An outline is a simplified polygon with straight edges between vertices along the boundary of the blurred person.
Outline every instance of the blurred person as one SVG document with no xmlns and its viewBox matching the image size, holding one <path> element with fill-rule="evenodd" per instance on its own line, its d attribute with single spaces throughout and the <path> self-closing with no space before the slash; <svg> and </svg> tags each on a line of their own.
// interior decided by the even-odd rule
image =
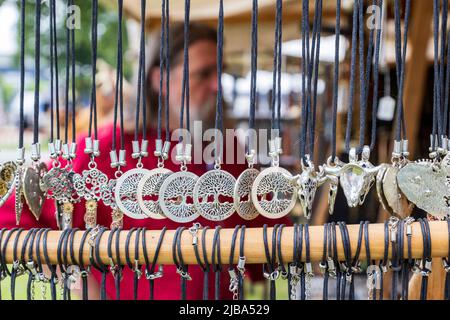
<svg viewBox="0 0 450 320">
<path fill-rule="evenodd" d="M 201 120 L 205 129 L 214 127 L 216 97 L 218 89 L 217 84 L 216 30 L 197 24 L 191 23 L 190 28 L 189 51 L 190 102 L 191 120 Z M 149 148 L 149 157 L 141 159 L 145 168 L 152 169 L 157 167 L 158 161 L 152 154 L 155 146 L 157 113 L 159 86 L 159 33 L 155 33 L 151 38 L 152 47 L 148 54 L 146 82 L 148 106 L 150 118 L 148 134 Z M 170 29 L 170 40 L 169 56 L 171 66 L 170 75 L 170 129 L 173 130 L 179 127 L 179 121 L 183 68 L 183 24 L 173 24 Z M 155 281 L 155 299 L 180 299 L 180 277 L 173 265 L 166 265 L 164 269 L 164 277 Z M 98 131 L 101 155 L 95 159 L 99 169 L 113 179 L 116 169 L 111 169 L 109 156 L 113 132 L 112 124 L 101 126 Z M 40 221 L 36 222 L 26 205 L 22 216 L 21 227 L 28 229 L 34 227 L 49 227 L 56 230 L 55 209 L 53 201 L 45 201 Z M 230 228 L 240 224 L 250 227 L 260 227 L 265 223 L 272 225 L 276 222 L 259 216 L 251 222 L 243 220 L 236 214 L 222 222 L 213 222 L 200 218 L 195 221 L 212 228 L 218 225 Z M 136 227 L 144 227 L 148 229 L 159 230 L 166 226 L 170 231 L 175 229 L 181 225 L 169 220 L 135 220 L 124 216 L 123 223 L 124 231 Z M 202 299 L 203 285 L 203 273 L 199 266 L 189 266 L 189 272 L 194 280 L 187 283 L 187 299 Z M 11 228 L 15 226 L 14 205 L 14 195 L 0 210 L 0 227 Z M 131 142 L 134 138 L 133 134 L 134 124 L 131 120 L 126 126 L 125 139 L 127 165 L 123 170 L 128 170 L 136 167 L 137 160 L 132 158 Z M 73 163 L 74 172 L 79 172 L 88 169 L 89 155 L 84 154 L 85 143 L 84 136 L 80 136 L 78 142 L 77 157 Z M 132 299 L 134 273 L 125 267 L 121 284 L 121 299 Z M 89 285 L 89 299 L 99 298 L 99 285 L 102 275 L 92 267 Z M 74 206 L 73 227 L 84 229 L 85 200 Z M 111 208 L 107 207 L 100 201 L 98 205 L 97 223 L 109 227 L 111 223 Z M 231 299 L 232 295 L 229 291 L 229 275 L 226 268 L 222 269 L 220 290 L 222 299 Z M 141 278 L 139 284 L 138 299 L 149 299 L 149 282 Z M 222 168 L 237 177 L 246 167 L 246 165 L 224 164 Z M 202 164 L 188 164 L 188 170 L 200 176 L 212 167 Z M 257 265 L 246 265 L 247 270 L 253 279 L 262 279 L 261 267 Z M 112 275 L 108 274 L 106 289 L 109 298 L 115 299 L 115 285 Z M 214 273 L 210 272 L 209 298 L 214 298 Z M 179 170 L 179 165 L 166 160 L 165 167 L 175 172 Z M 135 114 L 131 109 L 124 112 L 133 115 Z M 119 141 L 119 130 L 114 133 Z M 129 104 L 124 104 L 124 108 L 130 108 Z M 282 222 L 290 223 L 287 218 Z M 177 144 L 172 141 L 172 148 Z M 165 139 L 163 127 L 162 138 Z M 184 225 L 189 228 L 192 223 Z M 162 94 L 166 95 L 165 88 Z"/>
</svg>

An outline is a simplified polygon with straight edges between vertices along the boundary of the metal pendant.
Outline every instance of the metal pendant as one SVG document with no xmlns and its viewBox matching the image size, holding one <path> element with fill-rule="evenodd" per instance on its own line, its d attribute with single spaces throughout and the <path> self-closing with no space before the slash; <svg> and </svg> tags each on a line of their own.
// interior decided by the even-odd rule
<svg viewBox="0 0 450 320">
<path fill-rule="evenodd" d="M 193 194 L 194 204 L 200 215 L 205 218 L 212 221 L 222 221 L 230 217 L 235 212 L 234 205 L 234 189 L 236 182 L 234 176 L 227 172 L 217 168 L 204 174 L 196 181 Z"/>
<path fill-rule="evenodd" d="M 69 202 L 70 201 L 62 202 L 57 201 L 56 203 L 57 213 L 57 225 L 60 230 L 62 230 L 71 229 L 73 224 L 73 215 L 74 207 L 73 203 Z"/>
<path fill-rule="evenodd" d="M 297 190 L 290 181 L 293 177 L 286 169 L 275 166 L 264 170 L 257 176 L 252 187 L 252 200 L 259 213 L 265 217 L 272 219 L 277 219 L 283 217 L 289 213 L 295 206 Z"/>
<path fill-rule="evenodd" d="M 195 207 L 193 197 L 193 192 L 198 176 L 193 173 L 185 171 L 180 171 L 173 174 L 166 178 L 162 185 L 161 185 L 159 197 L 159 204 L 164 215 L 168 218 L 176 222 L 183 223 L 191 222 L 200 216 Z"/>
<path fill-rule="evenodd" d="M 23 193 L 23 180 L 24 168 L 20 165 L 16 172 L 15 187 L 15 210 L 16 224 L 19 225 L 23 209 L 24 196 Z"/>
<path fill-rule="evenodd" d="M 259 213 L 254 204 L 251 195 L 252 187 L 256 177 L 260 174 L 259 170 L 253 168 L 249 168 L 243 171 L 236 181 L 234 189 L 234 203 L 235 209 L 239 216 L 245 220 L 252 220 L 256 218 L 259 214 Z"/>
<path fill-rule="evenodd" d="M 310 219 L 312 211 L 313 202 L 316 194 L 317 189 L 321 183 L 320 182 L 320 178 L 315 171 L 308 168 L 295 178 L 294 181 L 298 189 L 298 196 L 303 212 L 304 216 L 308 219 Z"/>
<path fill-rule="evenodd" d="M 111 230 L 119 228 L 123 228 L 123 214 L 118 208 L 114 208 L 112 212 L 112 222 L 110 226 L 110 228 Z"/>
<path fill-rule="evenodd" d="M 54 199 L 60 202 L 65 202 L 75 198 L 75 191 L 72 179 L 73 174 L 65 169 L 55 166 L 54 166 L 45 174 L 40 181 L 40 185 L 41 189 L 45 192 L 48 199 Z"/>
<path fill-rule="evenodd" d="M 35 167 L 29 167 L 25 169 L 23 176 L 23 194 L 26 202 L 31 212 L 35 217 L 38 221 L 41 214 L 43 204 L 46 198 L 45 192 L 41 189 L 40 184 L 41 179 L 47 171 L 47 167 L 44 163 L 40 163 Z"/>
<path fill-rule="evenodd" d="M 74 187 L 79 197 L 81 197 L 87 200 L 91 200 L 100 201 L 101 197 L 102 186 L 108 183 L 108 178 L 106 174 L 97 169 L 95 165 L 88 170 L 84 170 L 81 174 L 75 173 L 72 178 Z"/>
<path fill-rule="evenodd" d="M 378 196 L 383 207 L 387 211 L 392 215 L 396 215 L 402 218 L 405 218 L 411 214 L 414 205 L 408 201 L 406 197 L 398 187 L 397 178 L 398 173 L 400 169 L 397 165 L 385 165 L 379 172 L 377 176 L 377 190 Z"/>
<path fill-rule="evenodd" d="M 366 146 L 364 148 L 361 161 L 357 161 L 356 150 L 352 148 L 349 155 L 350 163 L 344 165 L 340 171 L 340 183 L 346 197 L 349 207 L 357 207 L 358 205 L 362 205 L 370 189 L 375 181 L 375 177 L 381 167 L 375 167 L 368 161 L 370 154 L 370 149 Z"/>
<path fill-rule="evenodd" d="M 148 218 L 148 216 L 141 208 L 138 203 L 137 198 L 137 190 L 139 183 L 146 174 L 148 174 L 149 170 L 141 168 L 135 168 L 124 173 L 121 177 L 117 179 L 115 190 L 115 200 L 117 207 L 122 213 L 131 218 L 140 220 Z"/>
<path fill-rule="evenodd" d="M 116 204 L 114 195 L 117 182 L 117 179 L 110 179 L 107 184 L 101 186 L 101 197 L 104 204 L 112 209 L 111 217 L 112 215 L 112 222 L 110 226 L 110 229 L 118 228 L 123 226 L 123 213 L 118 209 Z"/>
<path fill-rule="evenodd" d="M 421 160 L 416 162 L 408 164 L 399 170 L 397 177 L 398 184 L 400 189 L 404 193 L 408 200 L 415 204 L 417 207 L 438 218 L 450 217 L 450 170 L 446 167 L 428 160 Z"/>
<path fill-rule="evenodd" d="M 11 195 L 14 189 L 17 169 L 17 165 L 11 161 L 0 165 L 0 208 L 4 204 Z"/>
<path fill-rule="evenodd" d="M 166 178 L 172 174 L 173 172 L 170 170 L 161 167 L 149 171 L 148 173 L 143 176 L 138 185 L 137 190 L 137 198 L 140 208 L 148 217 L 159 220 L 166 218 L 163 213 L 159 204 L 159 193 L 162 185 Z"/>
</svg>

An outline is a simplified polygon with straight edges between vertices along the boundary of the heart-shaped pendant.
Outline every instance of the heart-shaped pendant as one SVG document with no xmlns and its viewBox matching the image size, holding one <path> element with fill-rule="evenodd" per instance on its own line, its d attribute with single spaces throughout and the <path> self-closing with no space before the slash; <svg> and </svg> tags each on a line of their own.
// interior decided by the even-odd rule
<svg viewBox="0 0 450 320">
<path fill-rule="evenodd" d="M 430 160 L 422 160 L 417 162 L 407 164 L 406 166 L 399 170 L 397 177 L 399 187 L 409 201 L 413 203 L 419 208 L 436 217 L 441 218 L 450 216 L 450 171 L 444 166 L 440 166 L 434 165 Z"/>
<path fill-rule="evenodd" d="M 14 189 L 17 169 L 17 165 L 13 162 L 7 162 L 0 166 L 0 208 L 4 204 L 11 195 Z"/>
<path fill-rule="evenodd" d="M 43 176 L 47 170 L 45 163 L 41 163 L 35 167 L 29 167 L 25 169 L 23 176 L 23 192 L 25 200 L 30 210 L 37 220 L 39 220 L 44 202 L 46 198 L 45 192 L 41 189 L 40 185 L 40 181 Z"/>
</svg>

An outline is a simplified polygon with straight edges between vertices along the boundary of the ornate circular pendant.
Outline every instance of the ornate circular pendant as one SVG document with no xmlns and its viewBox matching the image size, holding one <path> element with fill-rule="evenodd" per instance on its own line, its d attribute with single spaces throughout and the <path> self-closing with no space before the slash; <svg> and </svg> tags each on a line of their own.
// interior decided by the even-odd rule
<svg viewBox="0 0 450 320">
<path fill-rule="evenodd" d="M 101 200 L 102 186 L 108 183 L 108 178 L 106 174 L 97 169 L 98 168 L 93 167 L 88 170 L 84 170 L 81 174 L 75 173 L 72 178 L 75 189 L 79 197 L 81 197 L 87 200 L 97 200 L 95 201 Z"/>
<path fill-rule="evenodd" d="M 101 186 L 101 198 L 104 204 L 109 207 L 113 209 L 117 208 L 115 201 L 115 197 L 114 197 L 117 180 L 115 179 L 109 179 L 108 183 Z"/>
<path fill-rule="evenodd" d="M 17 165 L 13 162 L 7 162 L 0 166 L 0 206 L 2 206 L 11 195 L 14 189 L 17 169 Z"/>
<path fill-rule="evenodd" d="M 291 182 L 292 175 L 285 169 L 278 167 L 271 167 L 261 172 L 256 178 L 252 187 L 252 199 L 255 206 L 259 213 L 265 217 L 272 219 L 275 219 L 283 217 L 289 213 L 294 208 L 296 201 L 297 191 Z"/>
<path fill-rule="evenodd" d="M 37 168 L 31 167 L 26 168 L 23 175 L 23 192 L 25 200 L 30 210 L 37 220 L 39 220 L 44 202 L 46 198 L 45 192 L 41 189 L 40 184 L 41 179 L 47 171 L 47 167 L 44 163 L 40 163 Z"/>
<path fill-rule="evenodd" d="M 157 169 L 150 170 L 147 174 L 143 176 L 138 185 L 137 192 L 137 197 L 138 203 L 141 209 L 145 214 L 151 218 L 156 219 L 164 219 L 166 218 L 163 213 L 159 204 L 159 193 L 162 185 L 166 178 L 170 176 L 173 172 L 170 170 L 163 168 L 155 168 Z"/>
<path fill-rule="evenodd" d="M 258 169 L 250 168 L 242 172 L 236 181 L 234 192 L 234 203 L 236 211 L 240 217 L 246 220 L 251 220 L 256 218 L 259 214 L 258 210 L 256 209 L 251 196 L 252 187 L 255 180 L 260 173 Z"/>
<path fill-rule="evenodd" d="M 174 173 L 167 177 L 161 186 L 159 193 L 159 204 L 164 216 L 176 222 L 183 223 L 188 223 L 198 218 L 199 214 L 195 207 L 193 197 L 193 192 L 198 176 L 190 172 L 181 171 Z"/>
<path fill-rule="evenodd" d="M 124 173 L 121 177 L 117 179 L 115 190 L 115 201 L 118 209 L 126 215 L 134 219 L 144 219 L 149 218 L 141 209 L 138 203 L 137 198 L 137 188 L 139 183 L 144 175 L 148 173 L 149 170 L 140 168 L 136 168 L 128 171 Z"/>
<path fill-rule="evenodd" d="M 204 174 L 197 180 L 194 190 L 194 203 L 201 216 L 212 221 L 222 221 L 230 217 L 235 212 L 233 195 L 234 197 L 234 191 L 236 180 L 233 175 L 225 171 L 219 169 L 215 169 Z"/>
</svg>

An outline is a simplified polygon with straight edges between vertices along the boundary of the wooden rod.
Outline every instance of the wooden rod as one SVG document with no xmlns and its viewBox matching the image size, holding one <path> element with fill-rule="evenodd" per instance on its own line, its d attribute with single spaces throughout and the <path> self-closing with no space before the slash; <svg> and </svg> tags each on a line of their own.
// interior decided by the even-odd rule
<svg viewBox="0 0 450 320">
<path fill-rule="evenodd" d="M 252 264 L 266 263 L 263 239 L 263 228 L 246 228 L 244 249 L 247 263 Z M 449 238 L 447 222 L 435 221 L 430 223 L 433 258 L 448 256 Z M 382 259 L 384 252 L 384 224 L 370 224 L 369 229 L 369 238 L 371 258 L 377 260 Z M 323 226 L 309 226 L 311 261 L 316 262 L 321 260 L 323 252 Z M 158 263 L 165 264 L 173 264 L 172 253 L 172 243 L 175 231 L 167 230 L 158 256 Z M 282 233 L 281 246 L 284 262 L 290 262 L 293 258 L 293 227 L 285 227 Z M 192 236 L 186 229 L 182 234 L 182 251 L 184 262 L 191 265 L 197 263 L 192 243 Z M 412 258 L 422 258 L 423 243 L 420 224 L 416 222 L 412 224 Z M 228 264 L 232 236 L 234 229 L 221 229 L 220 234 L 221 256 L 223 264 Z M 52 263 L 57 264 L 57 247 L 61 231 L 51 231 L 48 233 L 47 248 L 49 257 Z M 160 235 L 160 230 L 147 230 L 146 235 L 147 252 L 150 262 L 152 261 L 157 243 Z M 104 264 L 110 264 L 107 252 L 109 230 L 104 232 L 100 240 L 100 256 Z M 352 257 L 356 249 L 359 229 L 359 225 L 348 225 L 349 236 L 351 243 Z M 208 229 L 206 233 L 206 253 L 211 263 L 212 245 L 214 230 Z M 6 262 L 13 263 L 13 245 L 16 232 L 6 245 Z M 120 249 L 121 261 L 125 264 L 125 241 L 128 231 L 121 231 L 120 236 Z M 77 231 L 74 237 L 75 258 L 78 259 L 80 241 L 84 231 Z M 339 228 L 336 226 L 337 243 L 339 259 L 344 260 L 343 249 Z M 129 247 L 130 259 L 134 262 L 135 242 L 135 232 L 131 237 Z M 89 264 L 90 246 L 87 240 L 84 246 L 84 263 Z M 236 242 L 234 257 L 234 264 L 239 260 L 239 233 Z M 23 231 L 19 238 L 18 247 L 18 256 L 20 260 L 20 250 L 27 231 Z M 139 264 L 145 264 L 141 241 L 139 241 Z M 198 248 L 202 259 L 203 249 L 201 243 L 202 230 L 198 231 Z M 361 245 L 360 259 L 364 260 L 366 256 L 364 236 Z M 272 228 L 268 228 L 269 249 L 271 247 Z M 115 260 L 115 236 L 114 234 L 112 248 L 113 256 Z M 41 258 L 44 259 L 43 247 L 41 238 Z M 405 234 L 405 256 L 407 256 L 407 243 Z M 303 260 L 305 256 L 305 241 L 303 241 Z M 68 257 L 69 264 L 75 262 Z M 392 251 L 389 247 L 389 256 Z M 5 234 L 2 240 L 5 241 Z"/>
</svg>

